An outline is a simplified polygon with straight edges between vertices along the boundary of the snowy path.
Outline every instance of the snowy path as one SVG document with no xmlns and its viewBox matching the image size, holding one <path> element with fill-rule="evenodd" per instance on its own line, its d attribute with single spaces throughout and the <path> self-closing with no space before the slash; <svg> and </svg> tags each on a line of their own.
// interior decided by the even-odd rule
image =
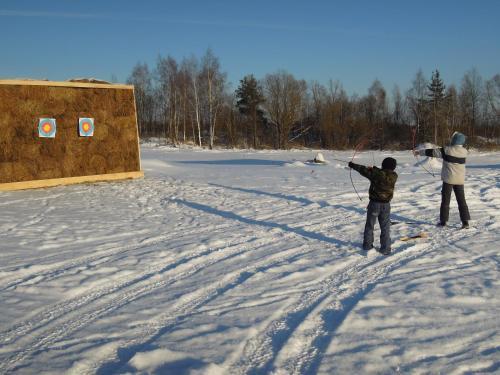
<svg viewBox="0 0 500 375">
<path fill-rule="evenodd" d="M 299 161 L 311 158 L 311 152 L 208 152 L 144 146 L 143 151 L 144 180 L 18 192 L 0 193 L 0 260 L 0 373 L 134 373 L 281 374 L 423 372 L 459 373 L 500 371 L 500 316 L 498 239 L 500 197 L 499 154 L 475 154 L 470 158 L 466 191 L 473 220 L 471 230 L 460 231 L 457 209 L 452 205 L 450 227 L 439 229 L 434 226 L 440 198 L 440 181 L 425 173 L 408 153 L 397 153 L 399 178 L 393 209 L 393 254 L 386 258 L 371 250 L 367 255 L 359 249 L 365 216 L 367 182 L 352 173 L 365 201 L 359 202 L 342 165 L 310 166 Z M 424 230 L 430 234 L 429 239 L 401 242 L 397 238 Z M 360 163 L 383 160 L 384 152 L 360 154 Z M 326 157 L 349 159 L 349 153 L 324 153 Z"/>
</svg>

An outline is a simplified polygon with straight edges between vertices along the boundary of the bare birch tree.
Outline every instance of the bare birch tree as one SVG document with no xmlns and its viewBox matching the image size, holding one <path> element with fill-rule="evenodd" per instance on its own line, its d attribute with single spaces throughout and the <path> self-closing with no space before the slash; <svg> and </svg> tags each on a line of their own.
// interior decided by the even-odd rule
<svg viewBox="0 0 500 375">
<path fill-rule="evenodd" d="M 220 64 L 218 59 L 209 48 L 202 60 L 202 76 L 206 96 L 203 96 L 206 101 L 206 114 L 208 126 L 209 140 L 209 148 L 212 149 L 214 145 L 215 135 L 215 131 L 219 112 L 223 103 L 226 77 L 225 74 L 220 71 Z"/>
<path fill-rule="evenodd" d="M 133 69 L 131 74 L 127 81 L 128 84 L 134 85 L 135 98 L 136 100 L 139 133 L 140 137 L 151 136 L 154 116 L 154 107 L 152 81 L 152 75 L 146 63 L 142 64 L 138 63 Z"/>
<path fill-rule="evenodd" d="M 201 100 L 200 102 L 199 64 L 198 59 L 194 56 L 189 57 L 191 58 L 183 60 L 183 68 L 186 74 L 186 79 L 189 83 L 189 91 L 188 98 L 193 115 L 194 120 L 192 123 L 192 127 L 193 141 L 201 147 L 202 145 L 201 122 Z"/>
<path fill-rule="evenodd" d="M 267 75 L 264 80 L 264 87 L 266 99 L 264 106 L 270 119 L 271 124 L 275 126 L 276 134 L 276 146 L 280 149 L 288 147 L 288 138 L 291 127 L 299 119 L 305 99 L 307 87 L 306 82 L 302 80 L 297 80 L 290 74 L 284 71 L 280 71 L 277 73 Z"/>
<path fill-rule="evenodd" d="M 482 79 L 477 70 L 474 68 L 467 72 L 466 72 L 462 80 L 461 91 L 460 96 L 465 125 L 466 124 L 468 134 L 471 139 L 474 139 L 480 111 L 481 100 L 483 97 L 483 84 Z"/>
<path fill-rule="evenodd" d="M 178 65 L 175 59 L 169 56 L 166 58 L 162 58 L 161 55 L 158 59 L 157 68 L 159 98 L 161 105 L 161 112 L 165 138 L 169 138 L 174 144 L 178 143 L 180 108 L 179 102 L 181 97 L 178 86 L 179 80 Z"/>
<path fill-rule="evenodd" d="M 417 135 L 424 138 L 427 136 L 425 126 L 425 97 L 427 85 L 428 84 L 421 69 L 419 69 L 416 74 L 414 79 L 412 82 L 412 87 L 408 90 L 407 95 L 407 102 L 413 118 L 413 123 L 416 127 L 416 131 Z"/>
<path fill-rule="evenodd" d="M 488 102 L 495 115 L 500 118 L 500 74 L 496 74 L 495 76 L 486 82 L 486 90 Z"/>
</svg>

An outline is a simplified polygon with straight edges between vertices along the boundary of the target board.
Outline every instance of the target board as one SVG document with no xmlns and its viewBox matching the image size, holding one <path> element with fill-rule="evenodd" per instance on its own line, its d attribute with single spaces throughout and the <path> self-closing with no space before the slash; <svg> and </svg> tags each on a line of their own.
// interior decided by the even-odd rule
<svg viewBox="0 0 500 375">
<path fill-rule="evenodd" d="M 56 132 L 56 120 L 52 118 L 41 118 L 39 119 L 38 128 L 38 133 L 40 138 L 55 138 Z"/>
<path fill-rule="evenodd" d="M 92 137 L 94 134 L 94 118 L 79 118 L 79 135 L 82 137 Z"/>
<path fill-rule="evenodd" d="M 0 191 L 52 186 L 95 181 L 105 181 L 143 177 L 140 161 L 140 155 L 134 87 L 130 85 L 81 82 L 64 82 L 21 80 L 0 80 Z"/>
</svg>

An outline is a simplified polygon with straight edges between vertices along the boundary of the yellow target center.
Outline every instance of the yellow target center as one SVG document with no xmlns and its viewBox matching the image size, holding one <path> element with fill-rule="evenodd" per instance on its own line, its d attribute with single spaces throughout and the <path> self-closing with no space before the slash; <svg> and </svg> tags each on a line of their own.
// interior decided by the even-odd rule
<svg viewBox="0 0 500 375">
<path fill-rule="evenodd" d="M 90 124 L 88 123 L 83 123 L 82 127 L 84 132 L 88 132 L 90 129 Z"/>
<path fill-rule="evenodd" d="M 45 133 L 49 133 L 50 132 L 52 128 L 51 124 L 47 123 L 46 123 L 44 124 L 43 124 L 42 128 Z"/>
</svg>

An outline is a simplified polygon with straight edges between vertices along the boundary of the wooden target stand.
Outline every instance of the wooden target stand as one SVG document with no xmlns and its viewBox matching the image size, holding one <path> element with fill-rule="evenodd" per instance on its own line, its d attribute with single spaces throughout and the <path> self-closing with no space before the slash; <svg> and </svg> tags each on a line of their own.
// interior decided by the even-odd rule
<svg viewBox="0 0 500 375">
<path fill-rule="evenodd" d="M 34 179 L 26 181 L 8 182 L 0 182 L 0 191 L 10 191 L 52 187 L 65 185 L 114 181 L 143 178 L 144 174 L 141 167 L 140 158 L 139 137 L 137 123 L 137 112 L 136 108 L 134 87 L 133 85 L 115 84 L 88 82 L 72 82 L 70 81 L 62 82 L 31 80 L 0 80 L 0 88 L 5 85 L 16 86 L 41 86 L 71 88 L 108 89 L 131 90 L 133 101 L 130 105 L 133 106 L 133 120 L 135 129 L 128 129 L 129 133 L 131 131 L 135 132 L 136 140 L 133 145 L 137 156 L 136 168 L 139 170 L 112 173 L 94 174 L 42 179 Z"/>
<path fill-rule="evenodd" d="M 109 174 L 96 175 L 72 177 L 60 178 L 53 179 L 37 180 L 18 182 L 0 184 L 0 191 L 8 191 L 44 188 L 65 185 L 100 182 L 142 178 L 144 177 L 144 171 L 139 171 L 137 172 L 129 172 Z"/>
</svg>

